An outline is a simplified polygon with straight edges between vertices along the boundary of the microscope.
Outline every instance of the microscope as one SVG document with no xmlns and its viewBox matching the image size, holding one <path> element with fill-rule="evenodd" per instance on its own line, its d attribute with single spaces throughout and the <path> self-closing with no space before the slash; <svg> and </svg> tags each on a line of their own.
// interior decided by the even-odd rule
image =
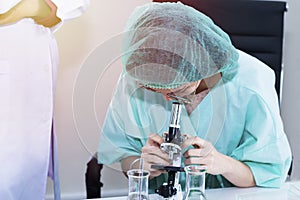
<svg viewBox="0 0 300 200">
<path fill-rule="evenodd" d="M 183 141 L 183 138 L 180 132 L 180 124 L 179 126 L 182 104 L 178 102 L 172 102 L 172 109 L 170 119 L 169 128 L 168 132 L 163 135 L 165 142 L 161 144 L 161 148 L 164 152 L 168 153 L 171 163 L 169 166 L 159 165 L 153 165 L 150 167 L 161 170 L 165 170 L 168 174 L 167 182 L 164 183 L 154 191 L 165 199 L 174 200 L 182 200 L 182 194 L 181 185 L 179 184 L 180 172 L 184 172 L 184 167 L 181 166 L 181 145 Z"/>
</svg>

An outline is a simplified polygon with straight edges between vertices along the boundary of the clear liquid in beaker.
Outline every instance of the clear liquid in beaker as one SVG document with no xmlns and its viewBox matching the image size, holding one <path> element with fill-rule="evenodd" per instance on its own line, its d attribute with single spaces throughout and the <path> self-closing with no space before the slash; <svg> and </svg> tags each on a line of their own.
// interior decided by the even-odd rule
<svg viewBox="0 0 300 200">
<path fill-rule="evenodd" d="M 128 200 L 148 200 L 149 198 L 148 199 L 148 195 L 143 194 L 139 194 L 138 192 L 133 192 L 135 193 L 130 193 L 128 197 Z"/>
<path fill-rule="evenodd" d="M 202 166 L 196 166 L 187 166 L 185 167 L 186 177 L 186 183 L 185 200 L 206 200 L 205 193 L 205 180 L 206 168 Z"/>
</svg>

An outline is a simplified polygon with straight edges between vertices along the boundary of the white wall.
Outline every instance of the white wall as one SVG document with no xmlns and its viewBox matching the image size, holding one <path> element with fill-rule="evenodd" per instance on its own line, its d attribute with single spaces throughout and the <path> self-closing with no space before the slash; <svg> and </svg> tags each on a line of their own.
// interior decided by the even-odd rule
<svg viewBox="0 0 300 200">
<path fill-rule="evenodd" d="M 300 90 L 298 81 L 300 76 L 300 64 L 299 60 L 300 44 L 300 2 L 299 0 L 288 0 L 289 8 L 286 17 L 285 39 L 284 58 L 284 73 L 281 110 L 286 132 L 288 136 L 291 145 L 294 158 L 294 163 L 292 176 L 291 178 L 295 180 L 300 180 L 300 122 L 299 117 L 300 109 Z"/>
<path fill-rule="evenodd" d="M 60 67 L 58 76 L 55 113 L 57 124 L 57 131 L 59 151 L 59 163 L 61 190 L 63 199 L 81 199 L 85 197 L 85 193 L 84 174 L 86 169 L 86 165 L 92 154 L 96 151 L 98 143 L 99 129 L 103 120 L 107 106 L 111 97 L 111 93 L 120 71 L 120 62 L 116 55 L 114 62 L 110 63 L 108 68 L 100 64 L 101 73 L 105 75 L 100 77 L 97 83 L 91 83 L 94 87 L 94 98 L 92 102 L 95 109 L 95 119 L 86 119 L 87 126 L 83 127 L 79 124 L 74 122 L 73 111 L 77 108 L 72 107 L 72 98 L 73 88 L 76 83 L 76 78 L 82 71 L 82 66 L 87 68 L 86 59 L 91 60 L 91 52 L 100 48 L 107 48 L 103 51 L 109 51 L 118 46 L 121 32 L 129 15 L 135 7 L 151 1 L 152 0 L 91 0 L 91 4 L 89 8 L 83 16 L 67 23 L 55 33 L 59 45 L 60 55 Z M 300 110 L 300 90 L 297 86 L 297 81 L 300 74 L 299 55 L 296 53 L 300 51 L 300 25 L 298 20 L 300 17 L 300 0 L 289 0 L 289 9 L 286 16 L 285 47 L 284 65 L 285 67 L 282 104 L 282 114 L 286 130 L 293 149 L 295 166 L 292 178 L 296 179 L 300 179 L 300 156 L 295 153 L 300 152 L 300 146 L 296 144 L 300 143 L 300 126 L 298 114 Z M 103 195 L 108 196 L 112 194 L 119 194 L 126 193 L 127 187 L 127 181 L 121 173 L 114 169 L 104 168 L 102 180 L 104 182 Z M 52 182 L 48 180 L 47 199 L 52 199 Z M 78 110 L 84 112 L 84 107 Z M 86 83 L 88 89 L 89 83 Z"/>
<path fill-rule="evenodd" d="M 72 99 L 73 87 L 82 66 L 89 57 L 90 53 L 98 47 L 103 47 L 102 43 L 110 45 L 112 44 L 112 48 L 118 48 L 118 43 L 120 40 L 119 34 L 123 31 L 126 22 L 133 9 L 138 5 L 142 5 L 151 0 L 91 0 L 91 5 L 82 17 L 68 22 L 55 33 L 58 42 L 60 54 L 60 66 L 58 74 L 55 109 L 56 125 L 59 153 L 59 168 L 62 199 L 81 199 L 85 197 L 85 184 L 84 176 L 86 168 L 86 164 L 93 153 L 97 150 L 99 132 L 99 126 L 95 129 L 88 126 L 82 128 L 80 123 L 75 125 L 73 117 Z M 111 95 L 112 90 L 120 72 L 120 62 L 118 59 L 111 64 L 109 69 L 104 71 L 106 77 L 102 79 L 94 86 L 95 92 L 95 103 L 97 119 L 101 126 Z M 104 183 L 103 196 L 127 192 L 127 181 L 119 171 L 105 167 L 102 178 Z M 52 199 L 52 181 L 48 181 L 47 194 L 47 199 Z M 100 69 L 103 69 L 107 66 L 102 66 L 98 63 Z"/>
</svg>

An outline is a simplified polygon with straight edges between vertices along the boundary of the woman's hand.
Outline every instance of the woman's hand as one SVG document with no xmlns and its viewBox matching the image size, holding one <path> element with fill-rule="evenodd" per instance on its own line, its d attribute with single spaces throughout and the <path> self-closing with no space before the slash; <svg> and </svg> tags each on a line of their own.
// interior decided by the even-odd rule
<svg viewBox="0 0 300 200">
<path fill-rule="evenodd" d="M 42 17 L 38 17 L 34 18 L 35 22 L 38 24 L 42 25 L 46 27 L 52 27 L 56 25 L 61 22 L 61 19 L 56 16 L 57 7 L 56 6 L 51 0 L 38 0 L 40 1 L 44 1 L 45 5 L 44 6 L 44 10 L 48 9 L 46 8 L 50 9 L 50 12 L 47 13 L 47 15 L 45 15 Z"/>
<path fill-rule="evenodd" d="M 31 18 L 38 24 L 42 25 L 46 27 L 52 27 L 61 22 L 61 19 L 56 16 L 57 7 L 56 6 L 51 0 L 22 0 L 8 11 L 2 14 L 0 14 L 0 25 L 5 24 L 13 23 L 25 18 Z"/>
<path fill-rule="evenodd" d="M 185 161 L 185 165 L 195 164 L 199 164 L 207 167 L 207 173 L 215 175 L 219 174 L 225 177 L 229 181 L 236 186 L 241 187 L 251 187 L 256 185 L 252 172 L 248 165 L 240 161 L 226 155 L 219 153 L 214 147 L 211 143 L 196 136 L 187 136 L 187 139 L 183 142 L 182 148 L 186 148 L 192 145 L 194 148 L 186 151 L 183 155 L 186 159 Z"/>
<path fill-rule="evenodd" d="M 187 138 L 184 142 L 181 148 L 185 148 L 189 146 L 193 146 L 194 148 L 188 150 L 182 155 L 186 158 L 185 163 L 185 165 L 196 164 L 202 165 L 206 167 L 207 169 L 207 173 L 215 175 L 223 173 L 223 169 L 225 164 L 226 164 L 222 154 L 217 151 L 211 143 L 196 136 L 187 136 Z"/>
<path fill-rule="evenodd" d="M 170 165 L 169 157 L 167 153 L 162 151 L 160 147 L 160 145 L 165 141 L 162 137 L 157 134 L 151 133 L 153 134 L 150 134 L 148 139 L 145 145 L 142 149 L 142 153 L 140 157 L 144 159 L 144 169 L 150 171 L 150 179 L 154 177 L 156 177 L 160 175 L 164 171 L 151 168 L 151 165 Z"/>
</svg>

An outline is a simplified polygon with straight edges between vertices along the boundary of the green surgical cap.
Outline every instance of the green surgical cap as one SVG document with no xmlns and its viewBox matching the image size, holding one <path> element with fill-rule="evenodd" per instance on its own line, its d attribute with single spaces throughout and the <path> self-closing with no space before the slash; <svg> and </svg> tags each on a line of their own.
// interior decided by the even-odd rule
<svg viewBox="0 0 300 200">
<path fill-rule="evenodd" d="M 210 18 L 193 8 L 181 3 L 150 3 L 135 9 L 128 22 L 124 37 L 122 53 L 122 61 L 124 65 L 124 71 L 140 83 L 148 86 L 148 87 L 164 89 L 174 88 L 186 83 L 194 82 L 213 75 L 219 72 L 226 73 L 227 75 L 234 74 L 237 68 L 238 52 L 231 43 L 229 36 L 217 26 L 213 22 Z"/>
</svg>

